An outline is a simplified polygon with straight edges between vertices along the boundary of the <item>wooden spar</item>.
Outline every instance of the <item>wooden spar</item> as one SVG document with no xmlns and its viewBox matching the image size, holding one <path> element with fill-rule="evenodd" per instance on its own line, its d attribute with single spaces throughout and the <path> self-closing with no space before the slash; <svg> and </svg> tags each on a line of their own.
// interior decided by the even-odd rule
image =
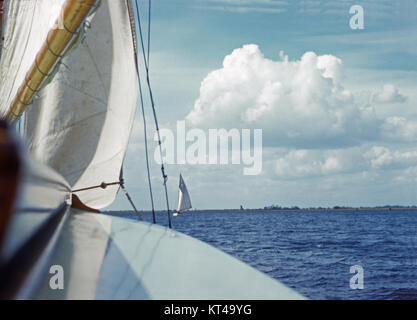
<svg viewBox="0 0 417 320">
<path fill-rule="evenodd" d="M 20 86 L 14 99 L 9 109 L 6 117 L 9 122 L 16 122 L 31 102 L 36 93 L 41 87 L 48 75 L 53 69 L 66 48 L 70 44 L 71 40 L 75 37 L 78 30 L 91 11 L 97 4 L 100 0 L 66 0 L 61 13 L 61 17 L 58 18 L 54 27 L 49 31 L 46 39 L 43 45 L 37 54 L 34 61 L 26 75 L 24 82 Z"/>
</svg>

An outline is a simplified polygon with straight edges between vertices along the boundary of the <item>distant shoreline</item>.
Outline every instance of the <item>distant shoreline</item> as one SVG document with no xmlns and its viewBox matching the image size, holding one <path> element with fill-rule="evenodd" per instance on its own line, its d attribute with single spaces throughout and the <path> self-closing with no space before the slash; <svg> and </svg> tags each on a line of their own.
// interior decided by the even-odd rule
<svg viewBox="0 0 417 320">
<path fill-rule="evenodd" d="M 352 207 L 326 208 L 292 208 L 270 209 L 265 209 L 261 208 L 253 209 L 198 209 L 186 211 L 191 213 L 196 212 L 222 212 L 226 213 L 243 212 L 313 212 L 330 211 L 328 212 L 337 211 L 393 211 L 416 210 L 417 212 L 417 207 L 400 207 L 396 206 L 391 207 L 382 207 L 364 207 L 356 208 Z M 113 211 L 103 211 L 103 213 L 119 212 L 120 213 L 129 213 L 133 211 L 129 210 Z M 157 214 L 167 214 L 166 210 L 159 210 L 154 212 Z M 142 211 L 140 212 L 147 213 L 152 213 L 149 210 Z"/>
</svg>

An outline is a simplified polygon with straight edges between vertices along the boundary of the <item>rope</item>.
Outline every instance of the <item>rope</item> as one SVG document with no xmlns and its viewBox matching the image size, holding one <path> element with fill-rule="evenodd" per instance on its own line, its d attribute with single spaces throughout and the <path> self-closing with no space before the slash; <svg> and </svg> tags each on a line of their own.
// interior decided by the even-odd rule
<svg viewBox="0 0 417 320">
<path fill-rule="evenodd" d="M 117 185 L 121 185 L 121 184 L 120 180 L 119 182 L 107 183 L 103 182 L 99 185 L 88 187 L 80 189 L 75 190 L 71 191 L 74 193 L 86 191 L 100 188 L 105 189 L 110 186 Z"/>
<path fill-rule="evenodd" d="M 139 88 L 140 96 L 141 108 L 143 120 L 144 129 L 145 151 L 145 155 L 147 172 L 148 186 L 149 190 L 152 209 L 152 213 L 153 223 L 156 224 L 156 219 L 154 202 L 150 172 L 149 159 L 148 143 L 147 132 L 147 121 L 146 121 L 144 105 L 143 94 L 140 74 L 139 70 L 137 48 L 137 40 L 136 29 L 133 10 L 131 1 L 127 0 L 128 4 L 128 8 L 131 22 L 132 32 L 134 37 L 134 41 L 135 49 L 134 47 L 135 62 Z"/>
<path fill-rule="evenodd" d="M 140 221 L 143 221 L 142 217 L 140 213 L 137 209 L 125 186 L 125 183 L 123 177 L 123 170 L 121 170 L 120 179 L 121 180 L 117 182 L 107 183 L 103 182 L 99 185 L 84 188 L 71 191 L 73 192 L 71 193 L 75 193 L 87 191 L 100 188 L 105 189 L 110 186 L 119 185 L 125 194 L 127 198 L 134 210 Z"/>
<path fill-rule="evenodd" d="M 147 130 L 147 126 L 144 107 L 143 95 L 140 76 L 138 71 L 138 77 L 140 93 L 141 106 L 143 121 L 144 129 L 145 151 L 146 164 L 147 170 L 147 174 L 149 189 L 151 202 L 152 210 L 153 223 L 156 224 L 156 221 L 154 203 L 153 194 L 151 181 L 150 172 L 148 149 Z"/>
<path fill-rule="evenodd" d="M 148 50 L 147 55 L 148 53 L 147 59 L 148 63 L 148 67 L 149 69 L 150 61 L 150 50 L 151 32 L 151 20 L 152 14 L 151 16 L 152 8 L 151 0 L 149 0 L 148 3 L 148 41 L 147 46 Z"/>
<path fill-rule="evenodd" d="M 137 209 L 135 205 L 126 188 L 125 187 L 124 180 L 122 177 L 120 181 L 120 186 L 122 189 L 122 190 L 126 196 L 128 200 L 133 208 L 137 216 L 139 221 L 143 221 L 143 219 L 140 213 Z M 123 173 L 123 170 L 122 171 Z"/>
<path fill-rule="evenodd" d="M 169 204 L 169 200 L 167 188 L 167 183 L 168 177 L 165 172 L 164 162 L 163 161 L 162 144 L 160 135 L 160 131 L 157 117 L 156 112 L 155 102 L 153 96 L 152 88 L 151 86 L 149 74 L 150 44 L 151 37 L 150 28 L 148 28 L 148 56 L 146 55 L 144 42 L 141 24 L 141 20 L 139 8 L 138 0 L 135 0 L 137 17 L 138 19 L 138 24 L 141 42 L 142 51 L 143 55 L 144 63 L 146 71 L 146 79 L 149 92 L 152 110 L 158 139 L 158 144 L 160 153 L 161 161 L 161 171 L 162 175 L 166 201 L 168 221 L 168 225 L 171 230 L 172 227 Z M 149 13 L 148 21 L 149 27 L 151 23 L 151 0 L 149 0 L 149 8 L 148 15 Z"/>
</svg>

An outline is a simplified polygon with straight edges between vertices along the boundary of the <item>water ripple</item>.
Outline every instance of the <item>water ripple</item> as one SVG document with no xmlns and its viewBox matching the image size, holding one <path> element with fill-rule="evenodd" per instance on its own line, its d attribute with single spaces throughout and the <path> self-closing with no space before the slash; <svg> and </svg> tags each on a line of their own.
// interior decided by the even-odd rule
<svg viewBox="0 0 417 320">
<path fill-rule="evenodd" d="M 417 299 L 417 211 L 400 210 L 395 212 L 385 211 L 364 211 L 304 212 L 264 212 L 260 211 L 248 212 L 195 212 L 186 214 L 173 220 L 175 229 L 208 243 L 236 257 L 312 299 Z M 352 290 L 349 285 L 352 275 L 349 268 L 354 265 L 361 265 L 364 270 L 364 290 Z M 151 215 L 145 214 L 145 220 L 151 221 Z M 130 216 L 135 219 L 135 214 Z"/>
</svg>

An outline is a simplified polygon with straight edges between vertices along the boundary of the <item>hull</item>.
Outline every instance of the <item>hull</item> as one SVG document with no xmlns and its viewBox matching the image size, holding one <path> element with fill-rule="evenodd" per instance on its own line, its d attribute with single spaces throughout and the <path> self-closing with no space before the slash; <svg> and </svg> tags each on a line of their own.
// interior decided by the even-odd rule
<svg viewBox="0 0 417 320">
<path fill-rule="evenodd" d="M 302 299 L 305 298 L 284 285 L 234 258 L 205 243 L 173 230 L 161 226 L 77 210 L 70 206 L 71 193 L 67 184 L 57 173 L 40 166 L 30 166 L 35 172 L 25 178 L 23 194 L 6 238 L 6 245 L 2 254 L 0 277 L 0 292 L 4 299 L 117 299 L 173 299 L 177 300 L 214 299 Z M 62 283 L 58 287 L 54 286 L 57 267 L 62 271 Z M 16 271 L 15 266 L 26 266 Z"/>
<path fill-rule="evenodd" d="M 94 214 L 73 210 L 63 231 L 63 235 L 58 244 L 56 253 L 51 259 L 51 264 L 61 265 L 66 272 L 65 286 L 63 290 L 51 290 L 49 283 L 51 275 L 45 277 L 42 286 L 34 298 L 43 299 L 114 299 L 118 300 L 133 299 L 183 300 L 242 299 L 302 299 L 303 297 L 282 284 L 232 257 L 200 241 L 178 232 L 144 222 L 136 222 L 121 218 Z"/>
<path fill-rule="evenodd" d="M 30 161 L 27 159 L 21 183 L 16 207 L 7 228 L 5 239 L 0 252 L 0 299 L 29 299 L 33 297 L 53 254 L 64 225 L 70 214 L 70 187 L 62 177 L 50 169 Z"/>
</svg>

